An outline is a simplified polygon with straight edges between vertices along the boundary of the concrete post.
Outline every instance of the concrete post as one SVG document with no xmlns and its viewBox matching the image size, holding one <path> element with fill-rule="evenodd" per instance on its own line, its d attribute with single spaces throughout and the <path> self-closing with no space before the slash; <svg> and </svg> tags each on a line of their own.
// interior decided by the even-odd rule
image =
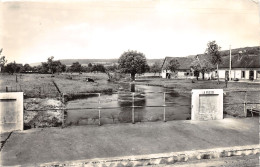
<svg viewBox="0 0 260 167">
<path fill-rule="evenodd" d="M 101 109 L 100 102 L 100 93 L 98 93 L 99 97 L 98 99 L 99 107 L 99 126 L 101 126 L 101 114 L 100 107 Z"/>
<path fill-rule="evenodd" d="M 244 112 L 246 118 L 247 116 L 247 92 L 245 92 L 244 106 Z"/>
<path fill-rule="evenodd" d="M 65 125 L 64 123 L 65 119 L 65 109 L 63 107 L 62 112 L 62 129 Z M 62 93 L 62 103 L 65 104 L 64 93 Z"/>
<path fill-rule="evenodd" d="M 163 104 L 164 108 L 164 112 L 163 117 L 165 123 L 166 121 L 166 107 L 165 109 L 166 105 L 165 93 L 166 94 L 164 91 L 164 106 Z"/>
</svg>

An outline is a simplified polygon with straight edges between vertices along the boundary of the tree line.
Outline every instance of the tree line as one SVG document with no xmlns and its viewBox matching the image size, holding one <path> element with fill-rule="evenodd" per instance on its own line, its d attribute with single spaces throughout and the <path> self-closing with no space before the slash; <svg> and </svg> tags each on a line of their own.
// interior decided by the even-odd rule
<svg viewBox="0 0 260 167">
<path fill-rule="evenodd" d="M 66 67 L 66 65 L 61 63 L 59 60 L 54 60 L 53 56 L 48 58 L 46 62 L 42 62 L 41 65 L 32 67 L 28 64 L 23 65 L 12 62 L 5 65 L 6 61 L 4 56 L 1 57 L 0 62 L 0 66 L 3 72 L 7 72 L 11 74 L 15 73 L 24 72 L 50 73 L 52 74 L 56 73 L 67 72 L 79 72 L 77 73 L 86 72 L 100 72 L 107 73 L 109 77 L 111 72 L 126 73 L 130 74 L 132 80 L 135 80 L 135 74 L 142 74 L 146 72 L 160 73 L 162 69 L 162 63 L 159 61 L 150 66 L 147 63 L 146 57 L 143 53 L 132 50 L 128 50 L 121 55 L 118 60 L 118 64 L 116 64 L 109 66 L 105 66 L 101 64 L 94 64 L 89 63 L 88 66 L 83 66 L 78 62 L 74 62 L 70 67 Z M 220 48 L 215 41 L 210 41 L 207 45 L 206 53 L 209 58 L 204 60 L 195 59 L 190 66 L 198 80 L 199 73 L 202 73 L 204 80 L 204 74 L 211 71 L 215 70 L 214 65 L 217 65 L 218 70 L 218 66 L 222 61 L 220 53 Z M 171 72 L 175 72 L 181 66 L 177 59 L 171 59 L 166 65 L 163 70 L 170 70 Z M 2 50 L 1 48 L 0 53 L 1 55 Z"/>
<path fill-rule="evenodd" d="M 41 65 L 36 66 L 32 66 L 28 64 L 21 64 L 14 62 L 7 63 L 7 61 L 3 55 L 2 57 L 0 57 L 0 62 L 1 72 L 10 73 L 8 74 L 21 73 L 33 73 L 50 74 L 66 72 L 72 72 L 78 73 L 87 72 L 97 72 L 106 73 L 110 75 L 109 73 L 116 72 L 127 72 L 129 71 L 123 69 L 126 68 L 119 64 L 114 64 L 106 66 L 102 64 L 94 64 L 90 63 L 86 66 L 82 66 L 79 62 L 73 62 L 71 66 L 67 66 L 64 64 L 62 64 L 60 60 L 54 60 L 53 56 L 49 57 L 46 62 L 42 62 Z M 135 66 L 131 69 L 129 70 L 134 70 L 133 68 L 139 68 L 133 73 L 137 73 L 140 74 L 145 72 L 160 73 L 161 69 L 161 62 L 157 61 L 152 66 L 148 66 L 146 62 L 145 56 L 143 54 L 143 61 L 141 64 L 140 62 Z M 135 51 L 128 51 L 128 52 L 123 53 L 127 55 L 130 54 L 136 55 L 140 54 Z M 138 60 L 139 56 L 137 59 L 133 55 L 134 60 L 135 61 L 130 63 L 136 64 L 135 60 L 136 60 Z M 142 65 L 146 66 L 142 69 L 141 67 Z M 2 48 L 0 51 L 0 55 L 1 55 L 2 51 Z M 121 61 L 122 63 L 122 60 L 118 60 Z M 139 64 L 139 67 L 135 67 L 138 66 Z M 130 59 L 126 60 L 127 61 Z"/>
</svg>

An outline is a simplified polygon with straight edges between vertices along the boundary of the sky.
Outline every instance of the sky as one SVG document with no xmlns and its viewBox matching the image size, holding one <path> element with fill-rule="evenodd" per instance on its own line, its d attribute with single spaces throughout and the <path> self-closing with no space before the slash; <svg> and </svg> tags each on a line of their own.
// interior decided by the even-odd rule
<svg viewBox="0 0 260 167">
<path fill-rule="evenodd" d="M 0 48 L 3 48 L 2 55 L 6 56 L 7 62 L 28 63 L 43 62 L 53 55 L 55 60 L 62 59 L 88 59 L 119 58 L 124 51 L 133 50 L 144 53 L 147 59 L 162 58 L 167 56 L 176 57 L 180 57 L 199 54 L 205 52 L 208 42 L 214 40 L 218 43 L 222 50 L 228 50 L 230 45 L 233 48 L 252 46 L 260 46 L 260 21 L 259 2 L 256 0 L 93 0 L 79 1 L 71 0 L 63 1 L 59 0 L 53 1 L 14 1 L 2 0 L 0 3 Z"/>
</svg>

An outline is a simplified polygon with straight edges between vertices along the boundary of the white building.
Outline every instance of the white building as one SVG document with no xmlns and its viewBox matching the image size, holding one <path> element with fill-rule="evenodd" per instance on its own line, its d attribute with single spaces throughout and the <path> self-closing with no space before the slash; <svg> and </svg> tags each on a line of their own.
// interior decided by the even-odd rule
<svg viewBox="0 0 260 167">
<path fill-rule="evenodd" d="M 231 70 L 229 78 L 232 80 L 236 78 L 242 80 L 240 79 L 251 80 L 259 80 L 260 78 L 260 55 L 243 55 L 245 56 L 239 55 L 234 55 L 236 56 L 232 56 L 231 66 Z M 229 75 L 229 57 L 225 59 L 223 59 L 223 63 L 219 65 L 219 78 L 224 78 Z"/>
<path fill-rule="evenodd" d="M 161 74 L 162 78 L 169 78 L 167 79 L 174 78 L 186 78 L 193 77 L 193 72 L 191 70 L 190 66 L 191 64 L 194 60 L 194 58 L 186 57 L 165 57 L 162 67 L 162 72 Z M 176 59 L 179 63 L 180 65 L 178 69 L 174 72 L 173 72 L 169 70 L 165 70 L 165 66 L 166 67 L 168 62 L 172 60 L 172 59 Z"/>
<path fill-rule="evenodd" d="M 260 55 L 243 55 L 237 54 L 239 55 L 232 55 L 231 68 L 230 76 L 229 77 L 229 71 L 230 67 L 229 66 L 230 58 L 229 56 L 225 56 L 222 58 L 222 62 L 219 66 L 219 78 L 221 79 L 225 79 L 228 75 L 229 79 L 233 80 L 237 78 L 237 79 L 242 80 L 260 80 Z M 161 74 L 162 78 L 194 78 L 194 75 L 190 67 L 195 58 L 190 56 L 188 57 L 165 57 L 162 67 L 162 72 Z M 179 62 L 180 66 L 178 70 L 174 73 L 168 70 L 164 70 L 168 62 L 173 59 L 175 59 Z M 204 78 L 207 79 L 211 79 L 212 77 L 217 78 L 217 70 L 209 73 L 205 73 Z M 206 58 L 206 55 L 200 55 L 199 59 L 202 60 Z M 200 72 L 199 78 L 202 78 L 202 74 Z"/>
</svg>

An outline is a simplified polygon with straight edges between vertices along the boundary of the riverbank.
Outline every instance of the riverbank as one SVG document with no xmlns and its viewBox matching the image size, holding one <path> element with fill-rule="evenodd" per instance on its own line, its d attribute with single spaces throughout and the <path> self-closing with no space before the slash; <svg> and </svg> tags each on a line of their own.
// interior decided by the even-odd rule
<svg viewBox="0 0 260 167">
<path fill-rule="evenodd" d="M 259 105 L 260 97 L 260 88 L 259 83 L 253 82 L 252 81 L 246 82 L 229 82 L 227 88 L 224 81 L 220 81 L 220 84 L 218 84 L 217 80 L 202 80 L 196 81 L 198 80 L 184 79 L 173 79 L 151 78 L 140 78 L 135 81 L 135 84 L 142 85 L 155 86 L 159 86 L 171 89 L 181 94 L 185 93 L 190 94 L 193 89 L 223 89 L 224 93 L 224 113 L 228 114 L 235 117 L 245 117 L 244 107 L 244 103 L 250 103 L 246 105 L 246 109 L 255 108 L 260 110 L 260 103 Z"/>
<path fill-rule="evenodd" d="M 100 127 L 96 126 L 77 126 L 60 129 L 60 128 L 31 129 L 26 131 L 21 132 L 17 131 L 13 132 L 3 147 L 1 154 L 2 166 L 9 166 L 16 165 L 27 166 L 29 165 L 34 166 L 46 163 L 56 165 L 62 165 L 66 161 L 72 163 L 81 160 L 81 164 L 87 164 L 84 162 L 93 162 L 89 160 L 95 158 L 95 162 L 100 162 L 101 159 L 108 158 L 114 163 L 119 161 L 113 161 L 113 158 L 123 156 L 131 157 L 141 155 L 149 156 L 149 154 L 163 154 L 190 151 L 195 151 L 195 155 L 201 152 L 195 150 L 206 150 L 210 149 L 215 150 L 228 147 L 231 151 L 230 153 L 224 151 L 228 156 L 235 155 L 233 147 L 239 150 L 250 145 L 259 145 L 259 117 L 241 119 L 227 118 L 222 120 L 210 121 L 176 121 L 152 123 L 125 124 L 105 125 Z M 255 154 L 260 150 L 252 150 Z M 205 155 L 206 158 L 211 155 Z M 153 162 L 157 162 L 154 158 Z"/>
</svg>

